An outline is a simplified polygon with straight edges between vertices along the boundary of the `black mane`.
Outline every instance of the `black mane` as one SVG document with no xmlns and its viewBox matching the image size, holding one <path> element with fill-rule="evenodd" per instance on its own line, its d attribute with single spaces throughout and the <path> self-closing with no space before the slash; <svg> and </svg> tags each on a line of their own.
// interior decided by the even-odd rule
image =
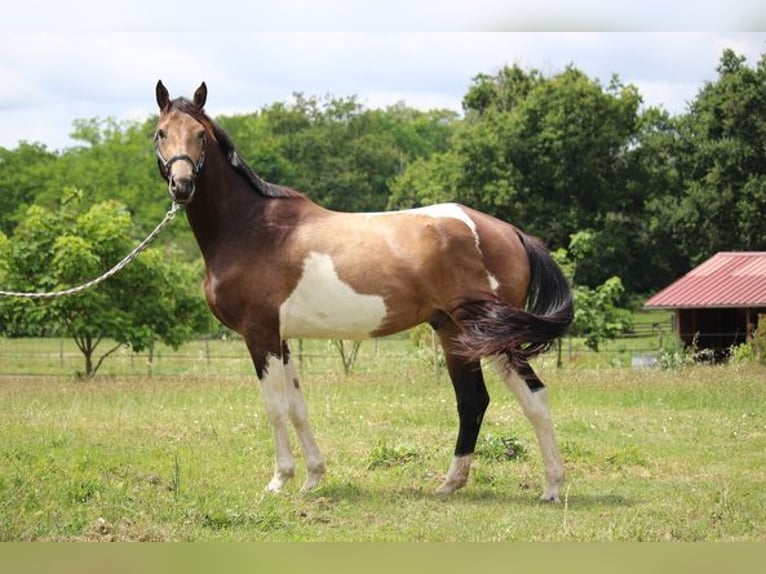
<svg viewBox="0 0 766 574">
<path fill-rule="evenodd" d="M 231 138 L 218 124 L 189 100 L 181 97 L 174 100 L 170 103 L 170 108 L 174 108 L 191 116 L 211 130 L 221 150 L 234 170 L 248 183 L 254 191 L 266 197 L 275 198 L 289 198 L 304 197 L 301 193 L 287 187 L 268 182 L 259 176 L 239 155 Z"/>
</svg>

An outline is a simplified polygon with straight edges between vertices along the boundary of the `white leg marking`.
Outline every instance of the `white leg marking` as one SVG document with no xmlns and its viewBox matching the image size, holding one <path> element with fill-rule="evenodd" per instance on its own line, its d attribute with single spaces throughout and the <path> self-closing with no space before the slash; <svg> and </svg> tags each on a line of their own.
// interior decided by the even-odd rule
<svg viewBox="0 0 766 574">
<path fill-rule="evenodd" d="M 295 473 L 295 461 L 290 446 L 287 424 L 289 407 L 289 401 L 285 378 L 284 365 L 279 357 L 272 355 L 268 357 L 265 375 L 261 381 L 261 387 L 268 419 L 272 428 L 275 450 L 276 465 L 273 478 L 266 487 L 267 491 L 278 492 Z"/>
<path fill-rule="evenodd" d="M 437 490 L 437 494 L 448 494 L 465 486 L 467 482 L 471 464 L 474 454 L 468 454 L 454 457 L 444 481 Z"/>
<path fill-rule="evenodd" d="M 299 378 L 291 356 L 284 369 L 289 403 L 289 417 L 295 429 L 306 462 L 307 474 L 302 490 L 306 491 L 315 488 L 321 480 L 325 472 L 325 466 L 323 458 L 317 444 L 308 419 L 308 410 L 300 388 Z"/>
<path fill-rule="evenodd" d="M 506 386 L 515 396 L 519 402 L 525 415 L 532 424 L 539 444 L 546 474 L 547 486 L 540 500 L 559 502 L 559 490 L 564 481 L 565 472 L 554 436 L 553 427 L 548 404 L 547 389 L 531 392 L 525 382 L 510 369 L 506 357 L 492 359 L 492 363 L 503 380 Z"/>
</svg>

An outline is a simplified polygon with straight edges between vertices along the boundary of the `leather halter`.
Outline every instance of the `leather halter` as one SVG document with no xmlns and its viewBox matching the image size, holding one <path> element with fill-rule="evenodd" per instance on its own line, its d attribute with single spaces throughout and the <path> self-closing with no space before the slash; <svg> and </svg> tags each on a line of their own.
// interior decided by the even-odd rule
<svg viewBox="0 0 766 574">
<path fill-rule="evenodd" d="M 200 173 L 204 165 L 206 155 L 205 151 L 204 140 L 202 150 L 199 159 L 195 162 L 193 158 L 187 154 L 177 154 L 166 160 L 162 155 L 159 146 L 159 138 L 155 135 L 155 152 L 162 170 L 165 179 L 168 179 L 170 174 L 170 169 L 173 163 L 180 161 L 188 161 L 192 166 L 192 172 L 195 177 Z"/>
</svg>

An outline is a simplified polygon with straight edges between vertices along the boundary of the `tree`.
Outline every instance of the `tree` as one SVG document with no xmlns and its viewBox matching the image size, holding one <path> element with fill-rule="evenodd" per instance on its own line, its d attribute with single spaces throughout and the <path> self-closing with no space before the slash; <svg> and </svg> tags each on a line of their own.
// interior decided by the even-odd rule
<svg viewBox="0 0 766 574">
<path fill-rule="evenodd" d="M 175 259 L 166 251 L 150 247 L 118 274 L 96 287 L 77 294 L 50 300 L 0 299 L 0 331 L 9 336 L 34 336 L 67 335 L 74 339 L 84 358 L 84 376 L 93 377 L 106 358 L 122 346 L 127 344 L 136 352 L 152 347 L 158 339 L 175 348 L 195 334 L 209 329 L 210 319 L 198 287 L 199 269 Z M 115 201 L 104 201 L 85 208 L 81 191 L 69 187 L 62 195 L 58 209 L 54 211 L 37 205 L 30 206 L 11 237 L 0 237 L 0 277 L 6 290 L 23 291 L 51 291 L 71 287 L 102 274 L 126 255 L 135 244 L 133 220 L 125 207 Z"/>
<path fill-rule="evenodd" d="M 603 273 L 595 268 L 597 264 L 620 275 L 629 293 L 650 293 L 670 283 L 689 269 L 689 264 L 676 238 L 661 213 L 684 191 L 684 167 L 679 160 L 682 149 L 679 134 L 679 120 L 659 108 L 648 108 L 640 114 L 636 140 L 626 158 L 626 182 L 621 210 L 607 217 L 593 240 L 593 249 L 600 254 L 597 261 L 583 260 L 578 267 L 580 278 L 585 284 L 594 284 L 594 277 L 603 277 Z"/>
<path fill-rule="evenodd" d="M 344 370 L 344 374 L 349 375 L 354 367 L 362 341 L 363 340 L 352 340 L 332 339 L 332 345 L 339 354 Z"/>
<path fill-rule="evenodd" d="M 571 335 L 584 337 L 586 346 L 597 352 L 602 341 L 613 339 L 630 329 L 630 311 L 618 307 L 625 289 L 619 276 L 613 276 L 594 288 L 574 283 L 578 264 L 591 254 L 593 234 L 587 231 L 581 231 L 571 236 L 568 250 L 561 248 L 555 251 L 553 255 L 573 284 L 575 303 L 575 316 L 570 331 Z"/>
<path fill-rule="evenodd" d="M 48 151 L 44 145 L 22 142 L 16 149 L 10 150 L 0 147 L 0 232 L 10 233 L 23 210 L 30 204 L 34 202 L 37 195 L 55 189 L 60 191 L 62 183 L 57 166 L 59 156 L 55 153 Z"/>
<path fill-rule="evenodd" d="M 766 163 L 763 158 L 766 147 L 766 54 L 762 55 L 755 69 L 748 67 L 745 58 L 725 49 L 718 67 L 718 79 L 705 85 L 692 103 L 688 114 L 679 119 L 677 166 L 682 171 L 683 188 L 680 193 L 654 206 L 655 216 L 663 226 L 673 231 L 673 238 L 680 246 L 692 266 L 720 250 L 766 250 Z"/>
</svg>

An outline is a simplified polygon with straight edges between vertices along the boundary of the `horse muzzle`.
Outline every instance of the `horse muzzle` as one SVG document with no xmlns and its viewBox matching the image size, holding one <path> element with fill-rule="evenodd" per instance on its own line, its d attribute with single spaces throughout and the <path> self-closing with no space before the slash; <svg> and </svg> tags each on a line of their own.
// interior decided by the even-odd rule
<svg viewBox="0 0 766 574">
<path fill-rule="evenodd" d="M 168 179 L 168 190 L 172 200 L 176 203 L 183 205 L 188 204 L 192 199 L 196 190 L 195 179 L 193 176 L 189 177 L 177 177 L 171 174 Z"/>
<path fill-rule="evenodd" d="M 167 180 L 168 184 L 168 190 L 172 200 L 176 203 L 183 205 L 188 204 L 192 199 L 196 190 L 195 179 L 202 169 L 205 158 L 204 149 L 199 159 L 196 163 L 188 154 L 179 154 L 166 161 L 157 149 L 157 154 L 160 171 Z M 174 173 L 173 166 L 178 161 L 184 163 L 188 163 L 190 168 L 182 168 L 174 170 L 181 173 Z"/>
</svg>

